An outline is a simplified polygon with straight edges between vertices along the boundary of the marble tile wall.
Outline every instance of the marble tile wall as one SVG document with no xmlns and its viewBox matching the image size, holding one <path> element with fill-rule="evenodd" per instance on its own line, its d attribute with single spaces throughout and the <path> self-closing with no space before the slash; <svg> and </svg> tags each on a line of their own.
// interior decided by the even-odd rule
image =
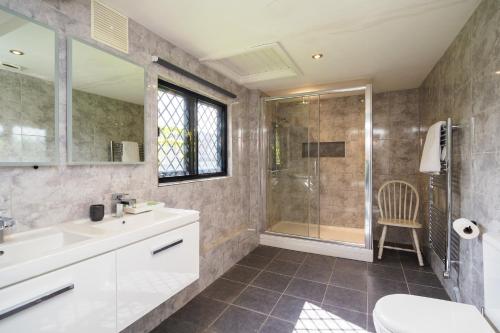
<svg viewBox="0 0 500 333">
<path fill-rule="evenodd" d="M 483 0 L 445 53 L 427 77 L 420 89 L 421 127 L 423 137 L 431 123 L 451 117 L 454 123 L 462 127 L 453 134 L 454 144 L 453 155 L 453 176 L 457 181 L 453 194 L 453 216 L 466 218 L 477 221 L 483 232 L 500 230 L 500 142 L 497 137 L 500 130 L 500 75 L 495 72 L 500 71 L 500 0 Z M 481 307 L 484 303 L 482 237 L 470 241 L 460 240 L 460 264 L 453 269 L 451 279 L 441 280 L 452 298 Z M 442 276 L 443 267 L 438 258 L 428 250 L 428 254 L 432 259 L 433 267 L 438 276 Z M 429 178 L 421 175 L 421 186 L 423 191 L 427 191 Z M 459 293 L 453 292 L 455 287 Z"/>
<path fill-rule="evenodd" d="M 51 162 L 56 158 L 55 141 L 55 132 L 54 83 L 30 76 L 5 70 L 0 70 L 0 161 L 5 162 Z"/>
<path fill-rule="evenodd" d="M 104 161 L 111 161 L 110 150 L 110 141 L 129 141 L 136 142 L 140 144 L 144 144 L 144 106 L 81 91 L 77 90 L 73 90 L 72 95 L 73 100 L 72 104 L 73 152 L 73 161 L 77 162 Z"/>
<path fill-rule="evenodd" d="M 391 180 L 404 180 L 418 187 L 418 171 L 420 158 L 419 133 L 419 89 L 413 89 L 374 94 L 373 99 L 373 205 L 373 223 L 374 239 L 379 239 L 382 229 L 375 223 L 380 216 L 377 199 L 378 191 L 384 182 Z M 399 228 L 389 228 L 386 241 L 404 244 L 411 243 L 408 232 Z M 422 219 L 424 210 L 420 209 L 419 218 Z"/>
<path fill-rule="evenodd" d="M 148 332 L 188 301 L 256 246 L 258 242 L 257 225 L 260 218 L 257 207 L 259 187 L 255 177 L 258 172 L 258 114 L 260 93 L 243 87 L 203 65 L 195 58 L 132 20 L 129 23 L 130 52 L 126 57 L 132 62 L 145 66 L 147 86 L 145 107 L 146 163 L 142 165 L 120 166 L 70 166 L 66 164 L 66 53 L 66 37 L 76 37 L 91 44 L 97 44 L 90 37 L 90 0 L 0 0 L 0 5 L 53 27 L 58 31 L 60 48 L 58 56 L 60 72 L 58 81 L 59 99 L 59 133 L 60 165 L 53 167 L 34 168 L 0 167 L 0 207 L 19 221 L 15 232 L 31 228 L 51 225 L 87 216 L 89 204 L 104 203 L 108 213 L 111 207 L 111 194 L 115 192 L 126 192 L 140 200 L 150 199 L 164 201 L 170 207 L 195 209 L 200 211 L 200 279 L 189 287 L 125 330 L 125 332 Z M 156 164 L 156 121 L 157 83 L 158 76 L 227 103 L 230 122 L 230 177 L 158 187 Z M 151 55 L 158 55 L 238 95 L 236 100 L 229 99 L 207 88 L 157 65 L 151 63 Z M 111 53 L 124 55 L 103 45 L 98 45 Z"/>
</svg>

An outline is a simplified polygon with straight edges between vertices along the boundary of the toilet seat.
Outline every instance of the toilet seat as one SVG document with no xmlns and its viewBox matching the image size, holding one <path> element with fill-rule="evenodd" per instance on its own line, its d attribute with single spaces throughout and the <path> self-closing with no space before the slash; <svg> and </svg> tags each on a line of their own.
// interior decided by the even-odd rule
<svg viewBox="0 0 500 333">
<path fill-rule="evenodd" d="M 474 306 L 465 304 L 412 295 L 395 294 L 383 297 L 377 302 L 373 312 L 374 323 L 378 333 L 461 333 L 493 333 L 495 332 Z"/>
</svg>

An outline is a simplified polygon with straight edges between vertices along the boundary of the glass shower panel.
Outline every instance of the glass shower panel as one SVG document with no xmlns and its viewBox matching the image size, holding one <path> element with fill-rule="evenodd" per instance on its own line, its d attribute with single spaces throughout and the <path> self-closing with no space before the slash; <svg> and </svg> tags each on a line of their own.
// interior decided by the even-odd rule
<svg viewBox="0 0 500 333">
<path fill-rule="evenodd" d="M 267 231 L 306 237 L 318 237 L 319 233 L 318 225 L 319 221 L 319 188 L 318 184 L 319 174 L 318 151 L 319 99 L 316 95 L 311 97 L 289 98 L 266 101 L 265 110 L 266 128 L 268 128 L 268 168 L 266 201 L 267 199 Z"/>
<path fill-rule="evenodd" d="M 322 239 L 357 244 L 364 244 L 365 213 L 364 209 L 365 201 L 365 90 L 359 91 L 322 94 L 320 98 L 320 115 L 321 119 L 319 133 L 321 144 L 321 152 L 319 162 L 321 173 L 320 183 L 321 193 L 319 204 L 321 232 L 319 236 Z"/>
</svg>

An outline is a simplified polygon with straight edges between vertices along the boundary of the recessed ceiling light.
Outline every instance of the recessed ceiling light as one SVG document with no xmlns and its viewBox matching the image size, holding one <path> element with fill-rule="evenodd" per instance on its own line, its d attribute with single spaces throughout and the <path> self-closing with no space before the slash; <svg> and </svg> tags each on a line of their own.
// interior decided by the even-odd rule
<svg viewBox="0 0 500 333">
<path fill-rule="evenodd" d="M 321 53 L 316 53 L 318 54 L 314 54 L 313 53 L 312 58 L 316 60 L 322 58 L 323 56 L 323 54 Z"/>
<path fill-rule="evenodd" d="M 20 50 L 15 49 L 11 49 L 10 51 L 9 49 L 9 52 L 15 55 L 24 55 L 24 52 Z"/>
<path fill-rule="evenodd" d="M 499 70 L 494 73 L 500 75 L 500 70 Z"/>
</svg>

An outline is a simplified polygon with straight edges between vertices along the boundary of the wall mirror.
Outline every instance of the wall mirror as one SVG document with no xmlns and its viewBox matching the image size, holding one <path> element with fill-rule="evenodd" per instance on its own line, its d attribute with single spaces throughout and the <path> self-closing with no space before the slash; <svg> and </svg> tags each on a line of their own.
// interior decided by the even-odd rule
<svg viewBox="0 0 500 333">
<path fill-rule="evenodd" d="M 53 30 L 9 12 L 0 9 L 0 165 L 48 165 L 57 164 L 58 160 L 57 137 L 57 96 L 54 79 L 58 77 L 56 62 L 56 34 Z"/>
<path fill-rule="evenodd" d="M 68 44 L 68 156 L 69 164 L 106 164 L 110 163 L 127 164 L 140 163 L 144 161 L 144 68 L 119 57 L 77 40 L 69 39 Z"/>
</svg>

